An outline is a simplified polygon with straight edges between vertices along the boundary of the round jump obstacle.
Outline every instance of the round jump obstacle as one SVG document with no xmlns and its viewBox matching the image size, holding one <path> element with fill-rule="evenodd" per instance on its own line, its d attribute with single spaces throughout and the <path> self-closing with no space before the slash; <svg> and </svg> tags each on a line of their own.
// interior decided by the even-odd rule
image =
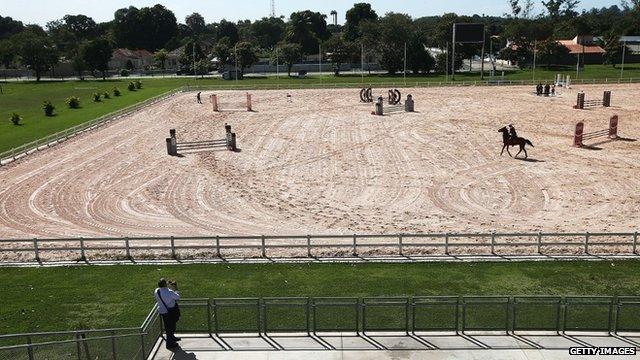
<svg viewBox="0 0 640 360">
<path fill-rule="evenodd" d="M 231 131 L 231 125 L 225 125 L 226 137 L 222 139 L 209 140 L 185 142 L 177 142 L 176 129 L 170 129 L 170 137 L 166 139 L 167 149 L 168 156 L 178 156 L 182 152 L 191 152 L 205 150 L 214 150 L 225 149 L 231 151 L 237 151 L 236 142 L 236 134 Z"/>
<path fill-rule="evenodd" d="M 399 90 L 395 89 L 391 90 L 388 90 L 388 104 L 391 105 L 396 105 L 400 104 L 401 100 L 401 94 Z"/>
<path fill-rule="evenodd" d="M 602 100 L 598 99 L 599 100 L 590 99 L 592 100 L 586 100 L 584 91 L 577 94 L 577 102 L 575 106 L 574 104 L 574 109 L 579 109 L 583 110 L 586 108 L 601 106 L 606 107 L 611 107 L 611 91 L 604 91 Z"/>
<path fill-rule="evenodd" d="M 238 102 L 234 103 L 224 103 L 220 101 L 218 95 L 214 94 L 210 95 L 210 100 L 212 104 L 213 110 L 214 112 L 227 111 L 245 111 L 252 112 L 252 97 L 250 93 L 246 93 L 246 97 L 245 101 Z"/>
<path fill-rule="evenodd" d="M 372 88 L 362 88 L 360 92 L 360 101 L 364 103 L 372 103 L 373 101 Z"/>
<path fill-rule="evenodd" d="M 577 122 L 574 135 L 574 147 L 581 147 L 585 146 L 582 141 L 590 140 L 602 137 L 607 137 L 612 140 L 618 139 L 618 117 L 619 116 L 615 115 L 610 118 L 609 127 L 608 129 L 599 130 L 591 132 L 584 132 L 585 126 L 583 122 Z"/>
</svg>

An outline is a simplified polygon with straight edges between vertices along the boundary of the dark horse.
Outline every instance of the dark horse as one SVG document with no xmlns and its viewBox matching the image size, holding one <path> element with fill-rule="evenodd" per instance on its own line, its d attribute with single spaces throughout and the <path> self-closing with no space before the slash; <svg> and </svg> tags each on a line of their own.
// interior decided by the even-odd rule
<svg viewBox="0 0 640 360">
<path fill-rule="evenodd" d="M 511 138 L 509 131 L 507 127 L 504 127 L 498 130 L 498 132 L 501 132 L 503 136 L 503 147 L 501 153 L 502 156 L 506 148 L 508 154 L 513 157 L 509 151 L 509 146 L 520 146 L 520 151 L 514 156 L 517 157 L 523 150 L 525 154 L 525 159 L 529 157 L 525 148 L 527 144 L 533 147 L 533 144 L 527 139 L 519 137 Z"/>
</svg>

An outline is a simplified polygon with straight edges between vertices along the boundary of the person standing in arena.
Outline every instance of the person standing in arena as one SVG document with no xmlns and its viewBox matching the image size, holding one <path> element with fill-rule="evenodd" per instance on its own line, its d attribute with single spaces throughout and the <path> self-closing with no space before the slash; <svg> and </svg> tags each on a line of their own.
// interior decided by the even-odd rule
<svg viewBox="0 0 640 360">
<path fill-rule="evenodd" d="M 178 342 L 182 339 L 175 337 L 175 334 L 177 323 L 180 317 L 180 310 L 177 302 L 180 298 L 180 295 L 177 290 L 177 283 L 166 280 L 163 278 L 158 281 L 158 288 L 155 290 L 154 295 L 158 307 L 158 311 L 162 318 L 166 333 L 166 349 L 172 349 L 178 347 Z"/>
<path fill-rule="evenodd" d="M 197 102 L 198 104 L 202 104 L 201 97 L 201 92 L 198 92 L 197 95 Z"/>
</svg>

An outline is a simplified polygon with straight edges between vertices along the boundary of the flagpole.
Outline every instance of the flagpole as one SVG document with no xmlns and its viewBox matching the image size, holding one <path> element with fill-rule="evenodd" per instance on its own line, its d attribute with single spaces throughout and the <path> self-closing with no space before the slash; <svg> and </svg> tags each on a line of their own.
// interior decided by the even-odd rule
<svg viewBox="0 0 640 360">
<path fill-rule="evenodd" d="M 407 63 L 407 44 L 405 41 L 404 46 L 404 70 L 403 74 L 404 78 L 404 84 L 406 87 L 406 81 Z"/>
</svg>

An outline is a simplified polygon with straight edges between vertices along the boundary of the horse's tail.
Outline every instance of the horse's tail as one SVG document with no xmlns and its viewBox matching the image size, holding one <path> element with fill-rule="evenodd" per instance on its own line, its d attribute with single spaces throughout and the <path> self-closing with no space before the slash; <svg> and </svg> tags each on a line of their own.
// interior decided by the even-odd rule
<svg viewBox="0 0 640 360">
<path fill-rule="evenodd" d="M 532 147 L 534 147 L 534 145 L 527 139 L 525 139 L 525 142 Z"/>
</svg>

